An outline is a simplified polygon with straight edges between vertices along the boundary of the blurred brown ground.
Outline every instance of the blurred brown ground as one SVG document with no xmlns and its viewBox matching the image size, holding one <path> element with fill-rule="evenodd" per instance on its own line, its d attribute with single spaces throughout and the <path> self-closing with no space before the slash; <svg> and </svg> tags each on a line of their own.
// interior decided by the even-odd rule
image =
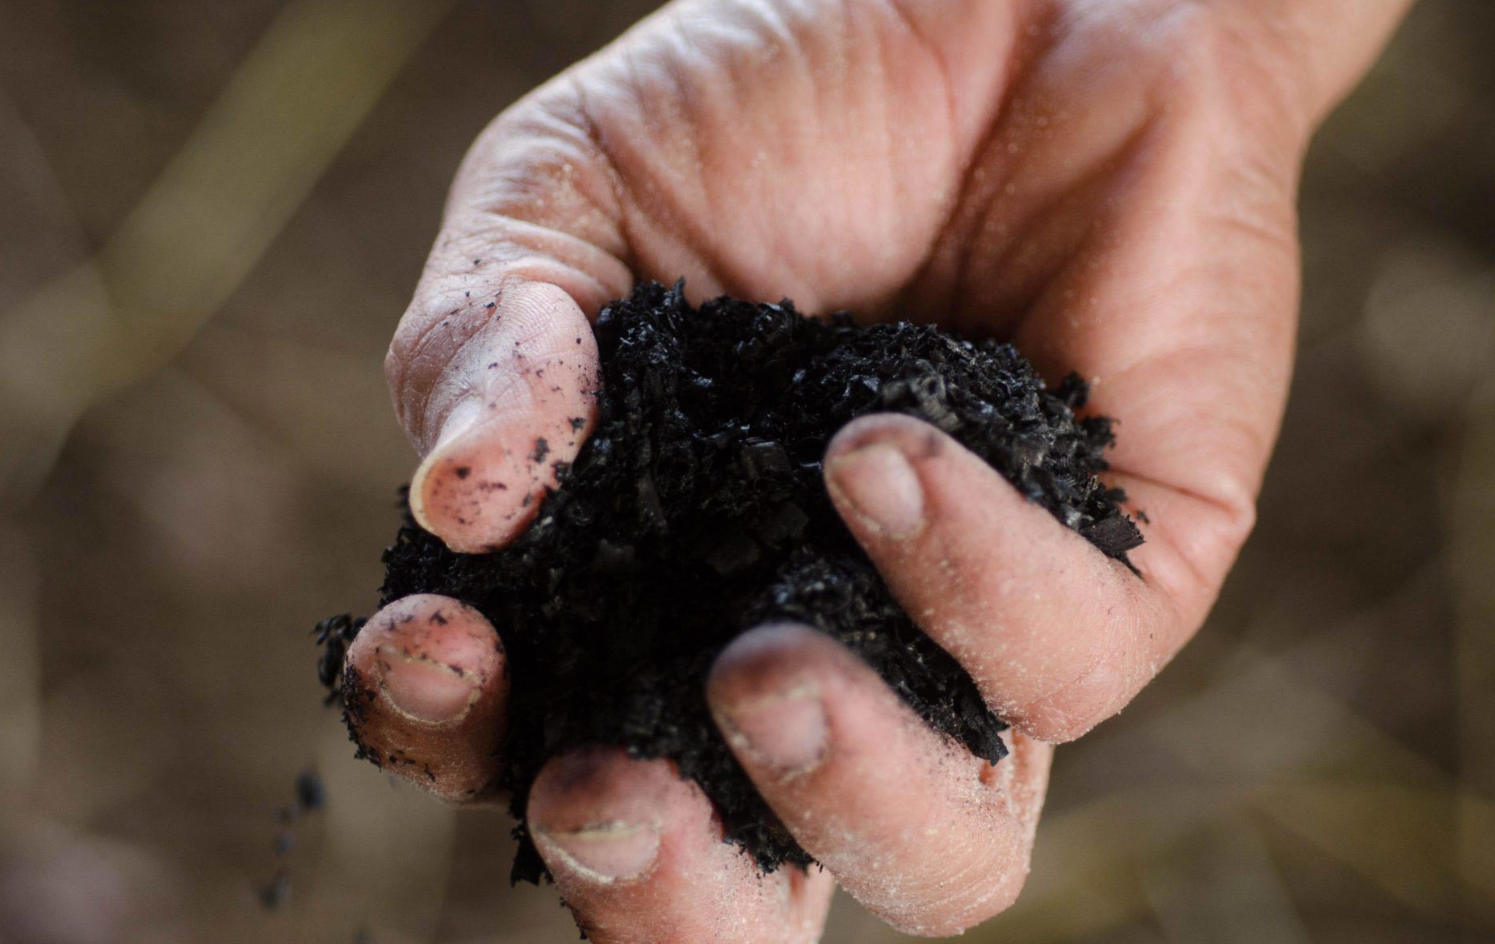
<svg viewBox="0 0 1495 944">
<path fill-rule="evenodd" d="M 307 627 L 332 610 L 370 606 L 393 516 L 392 491 L 414 460 L 388 409 L 380 358 L 433 236 L 448 179 L 471 136 L 503 105 L 641 16 L 645 0 L 131 0 L 3 0 L 0 4 L 0 843 L 0 942 L 344 942 L 363 926 L 387 942 L 564 942 L 575 934 L 551 891 L 507 888 L 508 824 L 498 813 L 451 813 L 354 762 L 333 713 L 320 711 Z M 1424 0 L 1382 64 L 1316 143 L 1305 182 L 1306 305 L 1296 389 L 1253 539 L 1202 636 L 1124 716 L 1060 753 L 1030 888 L 1017 909 L 967 938 L 995 942 L 1446 942 L 1495 940 L 1495 54 L 1495 2 Z M 298 826 L 289 905 L 270 915 L 254 902 L 254 889 L 275 871 L 274 815 L 305 766 L 319 766 L 332 792 L 327 813 Z M 827 941 L 877 944 L 898 938 L 843 901 Z"/>
</svg>

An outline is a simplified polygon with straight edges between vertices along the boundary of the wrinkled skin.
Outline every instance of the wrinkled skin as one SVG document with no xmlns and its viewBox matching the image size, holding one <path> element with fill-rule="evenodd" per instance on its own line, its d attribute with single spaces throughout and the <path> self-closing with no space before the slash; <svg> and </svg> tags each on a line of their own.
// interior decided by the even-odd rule
<svg viewBox="0 0 1495 944">
<path fill-rule="evenodd" d="M 827 449 L 826 482 L 839 510 L 910 614 L 961 662 L 1012 729 L 1010 758 L 992 768 L 926 730 L 873 673 L 834 641 L 799 626 L 767 626 L 744 635 L 720 656 L 706 693 L 725 736 L 771 807 L 825 869 L 761 876 L 721 835 L 708 801 L 663 761 L 641 762 L 604 747 L 555 759 L 537 781 L 528 812 L 538 845 L 579 924 L 596 942 L 808 942 L 818 938 L 834 881 L 893 926 L 918 935 L 960 932 L 1013 902 L 1025 879 L 1054 744 L 1077 737 L 1122 708 L 1198 629 L 1247 533 L 1288 385 L 1299 287 L 1294 198 L 1302 154 L 1316 123 L 1367 66 L 1408 2 L 1399 0 L 680 0 L 503 113 L 478 139 L 455 182 L 443 230 L 387 360 L 397 411 L 423 458 L 412 485 L 412 507 L 424 525 L 460 551 L 501 547 L 531 519 L 553 472 L 528 458 L 543 436 L 552 460 L 573 458 L 595 416 L 596 351 L 586 318 L 638 279 L 686 277 L 690 296 L 792 297 L 802 309 L 922 319 L 1009 336 L 1050 377 L 1074 369 L 1092 381 L 1094 409 L 1123 419 L 1112 478 L 1148 516 L 1147 544 L 1133 555 L 1141 581 L 1020 497 L 993 471 L 942 434 L 907 417 L 869 416 L 843 429 Z M 364 743 L 414 761 L 401 767 L 444 798 L 486 797 L 503 731 L 507 677 L 498 630 L 455 601 L 426 597 L 394 603 L 353 644 L 348 658 L 366 692 L 359 718 Z"/>
</svg>

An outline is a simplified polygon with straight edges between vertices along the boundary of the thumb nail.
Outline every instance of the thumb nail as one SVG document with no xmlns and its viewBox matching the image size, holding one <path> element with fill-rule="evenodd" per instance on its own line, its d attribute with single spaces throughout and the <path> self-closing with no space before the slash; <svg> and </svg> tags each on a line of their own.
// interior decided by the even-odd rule
<svg viewBox="0 0 1495 944">
<path fill-rule="evenodd" d="M 460 553 L 490 552 L 523 526 L 535 509 L 532 493 L 539 483 L 533 474 L 522 475 L 507 447 L 504 427 L 482 421 L 483 403 L 459 405 L 448 418 L 436 445 L 417 468 L 409 487 L 409 509 L 418 523 Z"/>
</svg>

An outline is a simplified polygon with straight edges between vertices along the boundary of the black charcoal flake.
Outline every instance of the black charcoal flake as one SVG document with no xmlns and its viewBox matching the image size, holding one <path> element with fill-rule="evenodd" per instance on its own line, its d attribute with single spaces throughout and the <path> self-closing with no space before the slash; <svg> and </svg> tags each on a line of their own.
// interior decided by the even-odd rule
<svg viewBox="0 0 1495 944">
<path fill-rule="evenodd" d="M 318 678 L 322 685 L 330 691 L 335 691 L 340 677 L 348 645 L 363 626 L 365 619 L 354 619 L 348 614 L 340 614 L 318 622 L 312 631 L 316 644 L 322 648 L 317 664 Z M 329 693 L 328 704 L 335 697 Z"/>
<path fill-rule="evenodd" d="M 278 807 L 274 817 L 279 826 L 272 837 L 272 847 L 276 856 L 282 860 L 288 859 L 295 847 L 296 841 L 294 826 L 303 816 L 320 810 L 326 805 L 326 790 L 323 782 L 315 770 L 308 769 L 297 775 L 294 785 L 295 804 Z M 346 615 L 322 621 L 315 630 L 319 642 L 324 646 L 323 660 L 335 649 L 340 652 L 352 635 L 343 636 L 340 629 L 351 626 L 353 633 L 363 621 L 352 621 Z M 257 890 L 257 897 L 265 908 L 273 910 L 288 900 L 290 893 L 290 871 L 283 864 L 275 873 L 271 881 Z M 331 676 L 333 685 L 339 677 L 339 673 Z M 324 675 L 324 684 L 329 683 Z"/>
<path fill-rule="evenodd" d="M 297 777 L 295 783 L 295 789 L 298 807 L 304 812 L 322 809 L 325 804 L 326 798 L 325 787 L 319 775 L 313 770 L 305 770 Z"/>
<path fill-rule="evenodd" d="M 257 897 L 261 905 L 268 910 L 276 910 L 290 899 L 291 888 L 289 873 L 283 869 L 278 871 L 269 883 L 259 889 Z"/>
<path fill-rule="evenodd" d="M 997 720 L 960 666 L 913 624 L 838 518 L 822 484 L 821 461 L 828 439 L 851 419 L 873 412 L 900 412 L 932 422 L 994 467 L 1020 491 L 1121 562 L 1141 537 L 1117 505 L 1125 497 L 1096 479 L 1112 437 L 1109 419 L 1077 416 L 1088 391 L 1077 376 L 1051 390 L 1008 344 L 960 339 L 931 326 L 898 323 L 858 326 L 845 314 L 823 321 L 804 319 L 789 302 L 768 306 L 721 298 L 694 310 L 675 289 L 650 283 L 603 310 L 596 327 L 604 379 L 596 429 L 533 525 L 505 551 L 477 556 L 455 554 L 408 518 L 386 556 L 383 604 L 413 593 L 447 593 L 483 611 L 503 635 L 512 678 L 509 735 L 502 752 L 501 785 L 510 792 L 521 843 L 513 878 L 536 881 L 545 873 L 522 818 L 530 787 L 543 762 L 557 752 L 594 742 L 626 746 L 636 757 L 671 757 L 717 804 L 729 839 L 742 845 L 765 870 L 812 860 L 776 822 L 719 737 L 701 694 L 713 658 L 734 636 L 765 621 L 794 620 L 816 627 L 851 646 L 935 729 L 993 763 L 1006 754 Z M 342 652 L 351 619 L 324 632 Z"/>
</svg>

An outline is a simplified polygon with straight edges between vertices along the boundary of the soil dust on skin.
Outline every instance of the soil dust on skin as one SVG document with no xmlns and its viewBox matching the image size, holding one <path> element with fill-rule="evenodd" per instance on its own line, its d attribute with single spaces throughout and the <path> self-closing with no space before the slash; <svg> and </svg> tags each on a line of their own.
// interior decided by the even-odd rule
<svg viewBox="0 0 1495 944">
<path fill-rule="evenodd" d="M 704 679 L 717 653 L 740 632 L 767 622 L 796 621 L 829 633 L 863 657 L 929 725 L 990 764 L 1004 757 L 1003 724 L 988 708 L 968 675 L 906 615 L 838 517 L 823 485 L 821 463 L 828 439 L 857 416 L 888 411 L 918 417 L 950 435 L 1106 555 L 1123 561 L 1142 536 L 1119 506 L 1125 496 L 1096 479 L 1113 438 L 1109 418 L 1080 415 L 1088 387 L 1073 375 L 1051 390 L 1010 344 L 964 339 L 925 324 L 857 325 L 847 313 L 820 320 L 803 318 L 788 301 L 766 306 L 721 297 L 694 309 L 676 287 L 647 283 L 602 310 L 596 328 L 603 373 L 598 424 L 572 466 L 558 466 L 559 486 L 546 495 L 534 521 L 509 547 L 492 554 L 456 554 L 407 516 L 386 553 L 381 606 L 414 593 L 443 593 L 475 607 L 500 630 L 511 665 L 510 724 L 495 779 L 510 796 L 520 845 L 512 878 L 534 882 L 546 875 L 523 818 L 530 787 L 546 758 L 589 743 L 621 745 L 638 757 L 671 759 L 717 804 L 728 839 L 750 852 L 764 871 L 812 862 L 756 794 L 713 724 L 704 699 Z M 336 666 L 363 622 L 336 616 L 319 627 L 327 644 L 318 674 L 341 698 L 356 741 L 360 701 L 358 679 L 336 677 Z M 536 441 L 528 459 L 545 463 L 550 445 Z"/>
</svg>

